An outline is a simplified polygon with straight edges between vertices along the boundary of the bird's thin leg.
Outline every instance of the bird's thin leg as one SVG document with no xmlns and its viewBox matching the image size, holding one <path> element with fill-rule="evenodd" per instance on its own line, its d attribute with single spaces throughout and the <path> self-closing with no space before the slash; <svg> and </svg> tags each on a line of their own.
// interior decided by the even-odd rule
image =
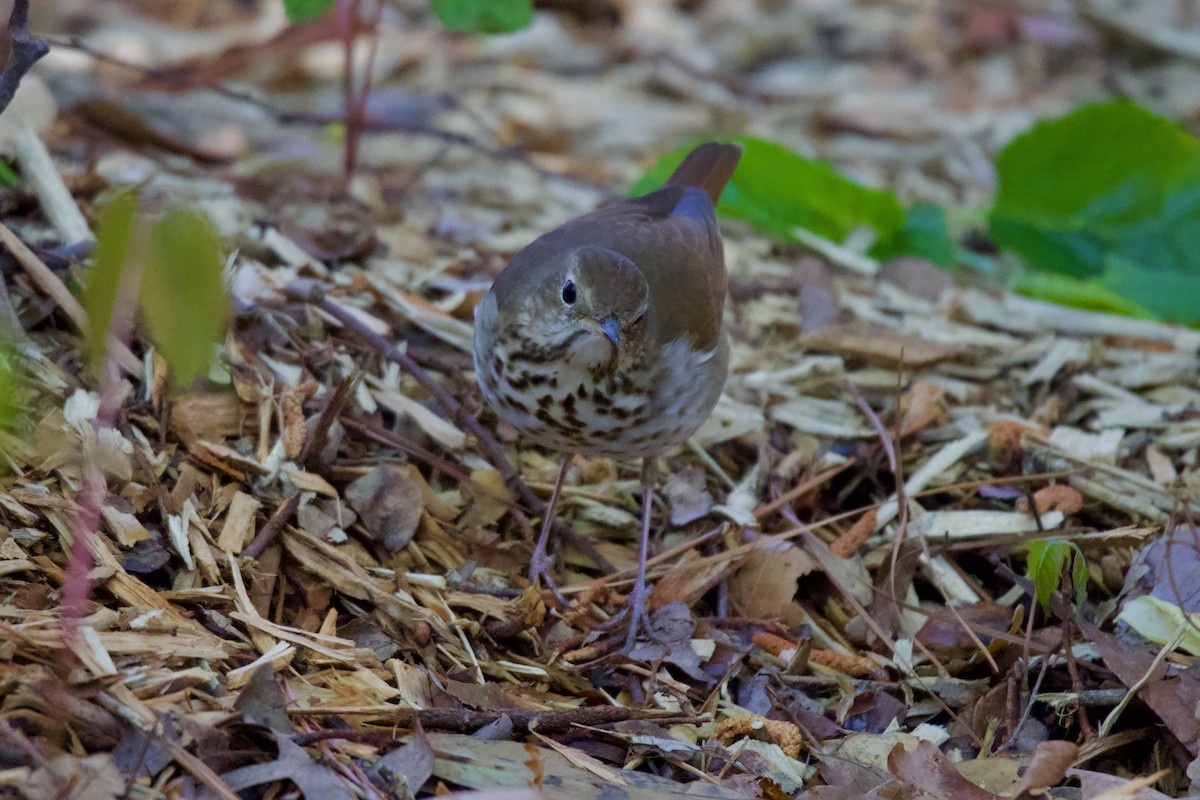
<svg viewBox="0 0 1200 800">
<path fill-rule="evenodd" d="M 642 507 L 642 523 L 637 574 L 634 585 L 626 601 L 626 606 L 629 616 L 629 628 L 625 644 L 625 652 L 630 651 L 635 644 L 639 630 L 643 626 L 649 631 L 653 633 L 646 607 L 648 595 L 645 578 L 649 539 L 653 492 L 657 474 L 657 460 L 651 457 L 643 458 L 641 471 Z"/>
<path fill-rule="evenodd" d="M 543 523 L 535 549 L 530 561 L 529 578 L 531 584 L 537 584 L 539 580 L 549 589 L 560 606 L 568 607 L 569 603 L 559 590 L 549 573 L 553 559 L 547 552 L 549 536 L 553 525 L 558 500 L 569 467 L 573 459 L 572 454 L 565 454 L 550 497 L 545 509 Z"/>
</svg>

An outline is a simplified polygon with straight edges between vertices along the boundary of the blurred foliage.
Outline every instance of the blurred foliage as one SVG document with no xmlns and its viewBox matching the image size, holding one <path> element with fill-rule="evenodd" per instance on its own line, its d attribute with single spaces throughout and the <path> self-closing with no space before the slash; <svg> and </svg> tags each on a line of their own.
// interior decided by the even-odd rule
<svg viewBox="0 0 1200 800">
<path fill-rule="evenodd" d="M 533 20 L 532 0 L 430 0 L 430 6 L 446 28 L 455 32 L 492 34 L 513 32 L 528 26 Z M 294 23 L 301 24 L 317 19 L 334 8 L 337 0 L 283 0 L 288 18 Z"/>
<path fill-rule="evenodd" d="M 296 24 L 303 24 L 314 20 L 322 16 L 334 7 L 336 0 L 283 0 L 286 13 L 290 21 Z"/>
<path fill-rule="evenodd" d="M 1051 596 L 1061 583 L 1068 558 L 1072 558 L 1070 574 L 1076 603 L 1081 602 L 1085 599 L 1089 573 L 1085 559 L 1076 544 L 1061 539 L 1050 538 L 1032 541 L 1028 545 L 1026 576 L 1034 582 L 1037 601 L 1046 609 Z"/>
<path fill-rule="evenodd" d="M 16 188 L 21 186 L 22 182 L 20 175 L 5 161 L 0 160 L 0 188 Z"/>
<path fill-rule="evenodd" d="M 1174 123 L 1131 102 L 1122 101 L 1084 106 L 1062 117 L 1040 123 L 1008 144 L 997 157 L 998 192 L 990 217 L 990 233 L 997 245 L 1017 252 L 1032 269 L 1075 280 L 1053 282 L 1047 295 L 1045 281 L 1022 279 L 1017 289 L 1073 305 L 1097 308 L 1097 298 L 1119 298 L 1160 318 L 1190 324 L 1200 322 L 1200 218 L 1200 142 Z"/>
<path fill-rule="evenodd" d="M 8 343 L 0 343 L 0 430 L 7 430 L 13 428 L 19 421 L 21 405 L 19 400 L 20 388 L 20 383 L 16 367 L 17 353 Z M 0 471 L 5 468 L 0 462 Z"/>
<path fill-rule="evenodd" d="M 876 233 L 877 248 L 889 246 L 905 225 L 905 212 L 892 192 L 864 187 L 840 175 L 827 163 L 802 156 L 779 144 L 755 137 L 743 136 L 724 140 L 743 144 L 744 154 L 717 207 L 718 213 L 748 222 L 758 230 L 788 240 L 793 240 L 795 228 L 802 228 L 839 243 L 856 229 L 867 225 Z M 700 139 L 663 157 L 631 190 L 634 195 L 643 194 L 662 185 Z"/>
<path fill-rule="evenodd" d="M 495 34 L 500 33 L 510 33 L 526 27 L 533 21 L 532 0 L 430 0 L 430 5 L 447 29 L 458 32 Z"/>
<path fill-rule="evenodd" d="M 1200 325 L 1200 142 L 1173 123 L 1129 101 L 1087 105 L 1060 118 L 1039 123 L 1004 147 L 997 159 L 998 193 L 988 221 L 994 244 L 1023 258 L 1023 268 L 1013 279 L 1011 288 L 1024 294 L 1074 307 Z M 858 227 L 869 226 L 877 236 L 869 255 L 882 259 L 904 254 L 922 257 L 952 271 L 960 264 L 978 264 L 982 260 L 960 246 L 950 234 L 945 208 L 919 201 L 906 211 L 892 192 L 864 187 L 835 172 L 828 164 L 803 157 L 778 144 L 752 137 L 738 137 L 746 151 L 716 210 L 722 215 L 748 221 L 754 228 L 784 240 L 794 240 L 797 227 L 839 243 Z M 658 188 L 700 139 L 665 156 L 631 189 L 635 196 Z"/>
<path fill-rule="evenodd" d="M 88 318 L 88 326 L 85 332 L 85 352 L 93 369 L 97 369 L 106 357 L 108 336 L 120 281 L 132 251 L 134 218 L 137 210 L 137 197 L 133 192 L 120 195 L 105 205 L 98 214 L 97 242 L 93 255 L 93 264 L 82 299 Z"/>
<path fill-rule="evenodd" d="M 94 369 L 107 357 L 107 343 L 116 315 L 140 312 L 177 385 L 186 385 L 208 370 L 213 357 L 213 345 L 223 333 L 230 315 L 230 298 L 222 283 L 222 260 L 219 243 L 206 221 L 194 212 L 175 210 L 157 218 L 138 212 L 136 196 L 126 192 L 101 209 L 94 262 L 82 300 L 89 315 L 89 327 L 85 333 L 86 351 Z M 123 294 L 132 294 L 133 286 L 137 287 L 136 307 L 123 308 Z"/>
</svg>

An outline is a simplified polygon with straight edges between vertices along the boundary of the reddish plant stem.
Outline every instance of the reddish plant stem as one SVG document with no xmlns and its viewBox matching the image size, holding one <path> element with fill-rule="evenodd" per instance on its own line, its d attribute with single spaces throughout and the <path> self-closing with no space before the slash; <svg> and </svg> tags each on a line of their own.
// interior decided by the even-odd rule
<svg viewBox="0 0 1200 800">
<path fill-rule="evenodd" d="M 78 510 L 70 522 L 71 542 L 64 578 L 62 601 L 64 634 L 68 643 L 73 642 L 79 620 L 86 616 L 87 604 L 91 589 L 91 582 L 88 576 L 94 563 L 93 546 L 104 546 L 97 542 L 102 506 L 107 493 L 107 481 L 90 449 L 92 445 L 85 437 L 81 442 L 81 488 L 78 498 Z M 122 374 L 120 366 L 114 355 L 114 342 L 127 346 L 132 337 L 136 305 L 142 274 L 137 268 L 123 270 L 114 300 L 109 333 L 98 371 L 99 406 L 92 425 L 97 447 L 104 433 L 115 426 L 120 405 Z M 135 222 L 134 247 L 138 246 L 138 230 Z M 129 264 L 139 264 L 138 258 L 130 258 Z"/>
<path fill-rule="evenodd" d="M 367 104 L 373 81 L 373 67 L 378 49 L 378 30 L 383 8 L 383 0 L 377 0 L 374 13 L 369 26 L 371 31 L 368 53 L 360 85 L 356 90 L 354 76 L 354 50 L 362 14 L 362 0 L 340 0 L 337 9 L 339 30 L 343 46 L 343 68 L 342 83 L 345 136 L 343 175 L 344 188 L 347 192 L 357 168 L 360 144 L 366 128 Z"/>
</svg>

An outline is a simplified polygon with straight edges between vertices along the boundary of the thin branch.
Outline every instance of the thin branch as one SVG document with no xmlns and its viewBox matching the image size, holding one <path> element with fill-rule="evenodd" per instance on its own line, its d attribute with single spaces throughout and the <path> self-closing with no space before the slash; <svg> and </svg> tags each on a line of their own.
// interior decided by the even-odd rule
<svg viewBox="0 0 1200 800">
<path fill-rule="evenodd" d="M 49 52 L 49 47 L 44 41 L 32 37 L 28 29 L 28 12 L 29 0 L 15 0 L 9 20 L 9 30 L 11 41 L 11 47 L 8 60 L 0 77 L 0 114 L 9 106 L 23 78 L 36 62 Z"/>
</svg>

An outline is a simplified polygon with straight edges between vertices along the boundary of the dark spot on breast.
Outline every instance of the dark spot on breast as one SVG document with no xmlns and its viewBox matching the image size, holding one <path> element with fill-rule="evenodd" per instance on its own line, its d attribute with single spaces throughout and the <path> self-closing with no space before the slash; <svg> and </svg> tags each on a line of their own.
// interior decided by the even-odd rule
<svg viewBox="0 0 1200 800">
<path fill-rule="evenodd" d="M 529 407 L 512 394 L 505 394 L 500 397 L 502 403 L 514 409 L 526 414 L 530 413 Z"/>
<path fill-rule="evenodd" d="M 492 360 L 492 367 L 493 371 L 497 374 L 501 374 L 503 371 L 503 362 L 499 355 L 495 355 Z"/>
<path fill-rule="evenodd" d="M 549 378 L 549 384 L 548 384 L 551 389 L 556 389 L 558 386 L 558 380 L 556 375 Z"/>
<path fill-rule="evenodd" d="M 626 420 L 631 416 L 631 412 L 621 407 L 613 407 L 611 412 L 614 417 L 619 420 Z"/>
<path fill-rule="evenodd" d="M 587 396 L 586 388 L 583 383 L 580 383 L 575 390 L 574 395 L 575 396 L 582 400 Z"/>
<path fill-rule="evenodd" d="M 567 395 L 562 402 L 562 405 L 565 411 L 568 416 L 574 416 L 575 412 L 575 405 L 576 399 L 574 395 Z"/>
<path fill-rule="evenodd" d="M 544 384 L 548 381 L 548 377 L 541 374 L 527 375 L 530 383 L 534 386 L 540 386 Z"/>
<path fill-rule="evenodd" d="M 546 424 L 556 428 L 559 428 L 559 423 L 545 407 L 540 407 L 535 414 L 536 418 Z M 539 398 L 539 405 L 541 405 L 541 398 Z"/>
<path fill-rule="evenodd" d="M 549 394 L 544 394 L 537 397 L 537 404 L 541 410 L 548 409 L 553 404 L 554 400 L 553 396 Z"/>
</svg>

